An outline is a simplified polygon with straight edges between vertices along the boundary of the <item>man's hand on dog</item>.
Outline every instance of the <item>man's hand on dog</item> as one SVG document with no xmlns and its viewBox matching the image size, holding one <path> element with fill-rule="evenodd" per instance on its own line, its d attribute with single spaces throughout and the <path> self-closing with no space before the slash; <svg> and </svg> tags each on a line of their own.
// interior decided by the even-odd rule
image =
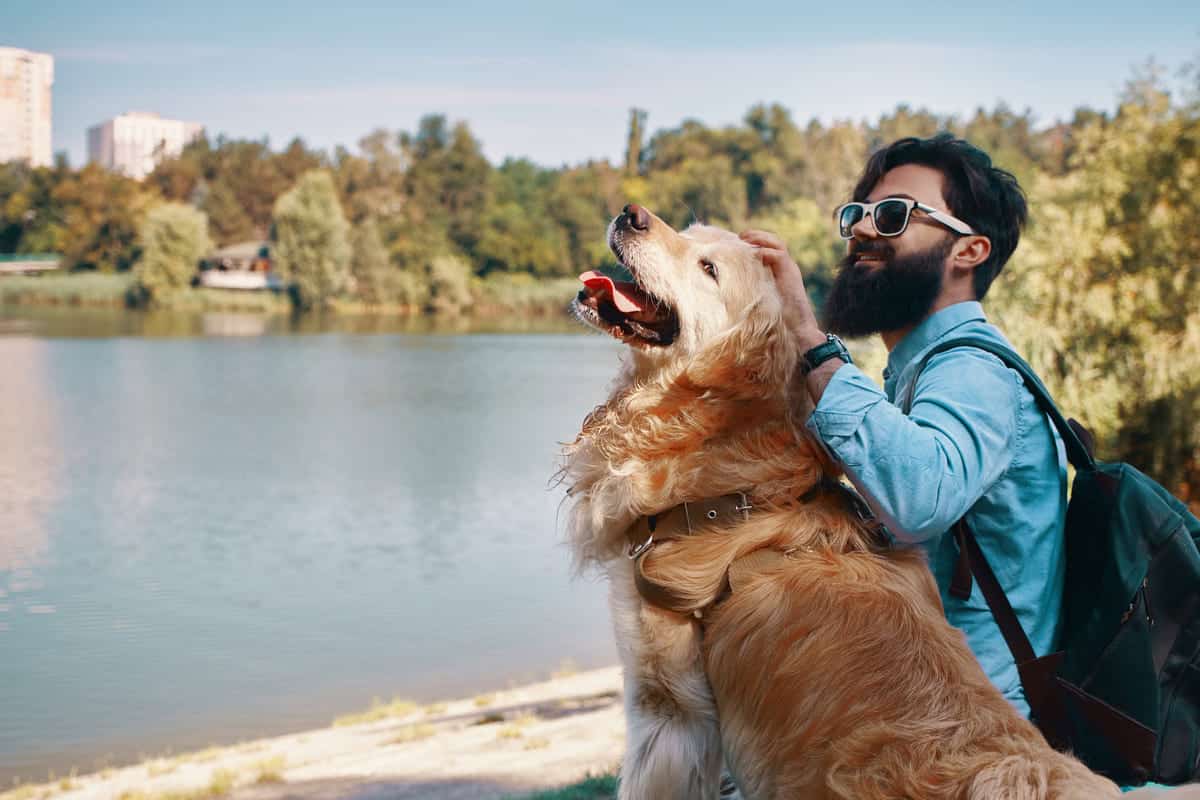
<svg viewBox="0 0 1200 800">
<path fill-rule="evenodd" d="M 784 305 L 784 319 L 803 350 L 818 346 L 826 341 L 806 292 L 801 271 L 787 251 L 786 244 L 773 233 L 757 230 L 746 230 L 739 235 L 742 240 L 756 247 L 764 264 L 771 270 Z M 840 359 L 831 359 L 808 373 L 804 381 L 814 406 L 819 403 L 824 390 L 842 363 Z"/>
<path fill-rule="evenodd" d="M 806 349 L 822 344 L 827 340 L 820 328 L 816 316 L 806 292 L 800 269 L 788 253 L 785 243 L 775 234 L 759 230 L 746 230 L 739 235 L 741 239 L 757 248 L 764 264 L 771 270 L 784 304 L 785 320 L 802 346 Z"/>
</svg>

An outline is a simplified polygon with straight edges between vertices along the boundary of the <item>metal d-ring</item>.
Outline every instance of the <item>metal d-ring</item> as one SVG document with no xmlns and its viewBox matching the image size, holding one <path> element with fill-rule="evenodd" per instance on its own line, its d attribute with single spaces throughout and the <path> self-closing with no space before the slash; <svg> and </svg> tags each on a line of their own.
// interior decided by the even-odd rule
<svg viewBox="0 0 1200 800">
<path fill-rule="evenodd" d="M 632 560 L 636 559 L 646 551 L 654 543 L 653 534 L 650 534 L 645 542 L 637 545 L 631 545 L 627 553 L 628 558 Z"/>
</svg>

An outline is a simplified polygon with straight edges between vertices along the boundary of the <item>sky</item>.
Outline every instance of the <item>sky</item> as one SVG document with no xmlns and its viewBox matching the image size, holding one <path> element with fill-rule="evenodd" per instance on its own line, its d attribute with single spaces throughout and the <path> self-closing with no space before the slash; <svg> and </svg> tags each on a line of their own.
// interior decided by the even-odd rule
<svg viewBox="0 0 1200 800">
<path fill-rule="evenodd" d="M 873 120 L 900 104 L 961 116 L 1002 101 L 1018 111 L 1031 109 L 1041 125 L 1067 118 L 1078 105 L 1112 110 L 1125 83 L 1151 58 L 1172 76 L 1185 64 L 1200 60 L 1200 13 L 1193 2 L 1134 3 L 1099 0 L 1070 11 L 1062 2 L 863 2 L 669 3 L 477 2 L 377 3 L 294 0 L 288 3 L 58 0 L 0 0 L 0 43 L 55 55 L 54 146 L 79 166 L 86 158 L 86 128 L 128 110 L 148 111 L 203 124 L 210 137 L 266 138 L 278 149 L 298 135 L 310 146 L 352 148 L 372 129 L 414 130 L 421 115 L 437 112 L 468 123 L 493 163 L 520 156 L 550 167 L 623 156 L 630 107 L 646 109 L 650 131 L 678 126 L 687 117 L 712 125 L 735 124 L 755 102 L 781 102 L 797 121 Z"/>
</svg>

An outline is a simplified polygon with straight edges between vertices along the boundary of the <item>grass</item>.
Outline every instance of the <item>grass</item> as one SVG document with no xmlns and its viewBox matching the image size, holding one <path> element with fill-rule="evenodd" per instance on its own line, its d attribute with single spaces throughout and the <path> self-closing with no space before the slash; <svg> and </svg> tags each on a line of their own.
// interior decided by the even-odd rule
<svg viewBox="0 0 1200 800">
<path fill-rule="evenodd" d="M 617 786 L 617 780 L 615 775 L 591 776 L 576 784 L 559 789 L 545 791 L 530 795 L 509 797 L 508 800 L 612 800 L 616 798 Z"/>
<path fill-rule="evenodd" d="M 267 291 L 237 291 L 201 287 L 181 289 L 160 293 L 155 296 L 153 308 L 174 311 L 220 311 L 266 313 L 290 313 L 293 307 L 286 293 Z"/>
<path fill-rule="evenodd" d="M 528 274 L 513 274 L 495 273 L 473 284 L 475 303 L 472 313 L 520 312 L 531 314 L 561 314 L 581 287 L 576 278 L 560 278 L 540 279 Z"/>
<path fill-rule="evenodd" d="M 0 304 L 124 308 L 136 283 L 134 273 L 65 272 L 38 276 L 24 275 L 0 275 Z M 483 315 L 513 313 L 525 316 L 561 315 L 579 288 L 575 278 L 536 278 L 530 275 L 497 273 L 473 282 L 474 306 L 470 313 Z M 154 299 L 154 308 L 182 311 L 237 311 L 271 313 L 291 312 L 291 302 L 286 292 L 221 290 L 204 287 L 190 287 L 160 292 Z M 406 304 L 369 304 L 353 298 L 335 298 L 330 305 L 333 312 L 350 315 L 371 315 L 408 316 L 419 315 L 420 308 Z"/>
<path fill-rule="evenodd" d="M 150 793 L 140 790 L 131 790 L 124 792 L 118 796 L 117 800 L 211 800 L 227 796 L 237 784 L 238 776 L 236 772 L 226 769 L 218 769 L 213 773 L 207 786 L 191 790 L 175 790 Z"/>
<path fill-rule="evenodd" d="M 483 694 L 475 697 L 472 702 L 474 706 L 478 708 L 484 708 L 492 705 L 495 701 L 495 695 L 491 694 Z"/>
<path fill-rule="evenodd" d="M 286 767 L 286 759 L 282 754 L 259 761 L 253 765 L 255 776 L 253 781 L 257 784 L 271 784 L 283 782 L 282 774 Z"/>
<path fill-rule="evenodd" d="M 361 712 L 340 716 L 333 721 L 333 727 L 339 727 L 374 722 L 391 718 L 407 716 L 416 712 L 420 708 L 416 703 L 402 698 L 395 698 L 386 704 L 377 699 L 368 710 Z"/>
<path fill-rule="evenodd" d="M 407 744 L 412 742 L 419 741 L 429 738 L 436 733 L 436 729 L 433 725 L 426 723 L 419 723 L 403 727 L 387 742 L 389 745 L 398 744 Z"/>
<path fill-rule="evenodd" d="M 126 306 L 127 296 L 135 281 L 132 273 L 109 274 L 84 272 L 34 276 L 17 275 L 0 277 L 0 303 L 24 305 L 75 306 L 83 307 L 122 308 Z"/>
<path fill-rule="evenodd" d="M 0 800 L 31 800 L 42 796 L 42 788 L 34 784 L 23 784 L 0 794 Z"/>
<path fill-rule="evenodd" d="M 565 659 L 560 664 L 558 668 L 551 673 L 551 679 L 559 679 L 573 676 L 579 673 L 580 669 L 578 663 L 571 659 Z"/>
<path fill-rule="evenodd" d="M 506 725 L 498 731 L 497 738 L 501 740 L 522 739 L 525 735 L 524 730 L 540 720 L 537 715 L 527 712 L 515 717 Z"/>
</svg>

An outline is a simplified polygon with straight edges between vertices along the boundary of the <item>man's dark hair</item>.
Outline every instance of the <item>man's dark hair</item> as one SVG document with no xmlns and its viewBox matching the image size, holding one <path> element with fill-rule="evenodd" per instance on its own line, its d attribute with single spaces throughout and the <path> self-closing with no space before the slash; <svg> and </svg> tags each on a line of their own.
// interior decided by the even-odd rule
<svg viewBox="0 0 1200 800">
<path fill-rule="evenodd" d="M 1027 217 L 1027 207 L 1023 192 L 1012 174 L 993 165 L 991 159 L 984 151 L 949 133 L 941 133 L 926 139 L 907 136 L 872 154 L 853 192 L 853 200 L 863 201 L 887 171 L 906 164 L 924 165 L 938 170 L 944 176 L 944 192 L 948 210 L 990 240 L 992 248 L 989 257 L 975 268 L 973 282 L 976 299 L 983 299 L 993 280 L 1014 252 Z"/>
</svg>

